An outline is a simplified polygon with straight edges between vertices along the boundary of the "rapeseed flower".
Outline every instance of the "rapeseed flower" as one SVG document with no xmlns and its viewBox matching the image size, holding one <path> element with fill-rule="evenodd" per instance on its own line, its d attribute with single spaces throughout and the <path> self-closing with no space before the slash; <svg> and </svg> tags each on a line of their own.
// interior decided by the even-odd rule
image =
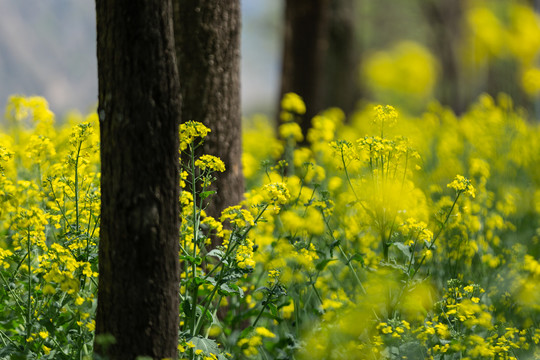
<svg viewBox="0 0 540 360">
<path fill-rule="evenodd" d="M 200 168 L 201 170 L 205 170 L 207 169 L 213 171 L 224 172 L 225 170 L 225 165 L 222 160 L 217 157 L 210 155 L 202 155 L 200 158 L 195 161 L 195 166 Z"/>
<path fill-rule="evenodd" d="M 293 114 L 302 115 L 306 113 L 306 107 L 304 102 L 302 98 L 297 94 L 289 92 L 284 95 L 281 101 L 281 107 L 284 112 L 292 113 Z M 281 117 L 282 121 L 289 121 L 292 119 L 286 115 L 282 113 Z"/>
<path fill-rule="evenodd" d="M 476 191 L 474 187 L 472 185 L 471 180 L 467 179 L 461 175 L 456 175 L 455 179 L 450 183 L 446 186 L 453 189 L 459 194 L 463 192 L 464 193 L 474 198 L 476 195 Z"/>
<path fill-rule="evenodd" d="M 189 121 L 180 125 L 180 150 L 183 151 L 187 149 L 188 145 L 194 143 L 195 139 L 198 138 L 201 140 L 204 139 L 211 130 L 199 122 L 193 121 Z"/>
</svg>

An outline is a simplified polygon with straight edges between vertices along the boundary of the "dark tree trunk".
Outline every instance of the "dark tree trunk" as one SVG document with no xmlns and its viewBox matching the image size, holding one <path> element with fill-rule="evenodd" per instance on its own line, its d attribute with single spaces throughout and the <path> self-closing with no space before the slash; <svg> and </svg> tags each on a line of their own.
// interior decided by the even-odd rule
<svg viewBox="0 0 540 360">
<path fill-rule="evenodd" d="M 311 118 L 324 108 L 323 101 L 324 67 L 328 44 L 328 19 L 330 11 L 330 0 L 286 0 L 285 7 L 285 27 L 280 96 L 280 101 L 285 93 L 294 92 L 302 97 L 306 105 L 306 113 L 300 125 L 305 136 L 311 125 Z"/>
<path fill-rule="evenodd" d="M 529 0 L 529 5 L 538 12 L 540 11 L 540 0 Z"/>
<path fill-rule="evenodd" d="M 111 359 L 134 359 L 142 354 L 156 359 L 177 358 L 179 296 L 178 292 L 179 280 L 179 219 L 178 134 L 180 98 L 173 39 L 172 6 L 170 0 L 96 0 L 97 22 L 97 55 L 98 59 L 100 132 L 101 136 L 102 200 L 99 258 L 99 283 L 96 325 L 96 353 Z M 114 335 L 116 343 L 107 350 L 99 343 L 102 334 Z"/>
<path fill-rule="evenodd" d="M 324 73 L 322 109 L 333 107 L 338 107 L 343 110 L 346 114 L 350 114 L 355 110 L 356 102 L 361 96 L 361 91 L 358 80 L 358 72 L 360 60 L 359 42 L 357 37 L 356 0 L 331 0 L 330 16 L 328 22 L 328 49 L 326 59 L 324 66 Z"/>
<path fill-rule="evenodd" d="M 203 153 L 220 157 L 226 165 L 226 172 L 218 175 L 215 184 L 216 196 L 212 197 L 210 205 L 206 212 L 211 216 L 218 217 L 224 208 L 238 203 L 243 198 L 244 186 L 241 159 L 242 146 L 241 137 L 240 76 L 240 0 L 215 1 L 211 0 L 174 0 L 174 27 L 178 68 L 181 81 L 182 105 L 182 122 L 192 120 L 201 122 L 212 130 L 205 141 Z"/>
<path fill-rule="evenodd" d="M 462 18 L 464 10 L 462 0 L 420 0 L 421 7 L 432 29 L 432 41 L 434 52 L 441 64 L 441 78 L 438 93 L 438 97 L 442 104 L 450 107 L 458 114 L 463 112 L 471 99 L 466 94 L 461 83 L 464 80 L 461 73 L 461 65 L 459 59 L 458 47 L 461 39 Z"/>
<path fill-rule="evenodd" d="M 360 96 L 360 88 L 357 81 L 357 73 L 360 57 L 357 44 L 355 16 L 355 0 L 287 0 L 285 7 L 285 29 L 281 79 L 280 100 L 286 92 L 295 92 L 302 97 L 306 105 L 306 112 L 300 124 L 305 137 L 311 125 L 311 118 L 322 110 L 335 106 L 341 108 L 347 115 L 354 111 L 356 101 Z M 308 143 L 305 139 L 303 144 Z"/>
</svg>

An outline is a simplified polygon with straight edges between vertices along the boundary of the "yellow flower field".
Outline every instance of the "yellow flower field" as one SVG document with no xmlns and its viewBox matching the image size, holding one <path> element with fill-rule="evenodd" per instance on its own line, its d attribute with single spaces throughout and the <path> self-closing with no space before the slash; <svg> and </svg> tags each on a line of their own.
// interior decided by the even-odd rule
<svg viewBox="0 0 540 360">
<path fill-rule="evenodd" d="M 288 94 L 282 103 L 281 124 L 276 130 L 264 116 L 245 120 L 243 164 L 247 187 L 244 202 L 224 210 L 219 220 L 206 215 L 204 209 L 214 196 L 209 185 L 226 170 L 220 159 L 206 155 L 196 158 L 196 150 L 210 130 L 197 122 L 184 123 L 180 129 L 183 157 L 180 200 L 182 223 L 179 239 L 181 268 L 179 353 L 183 359 L 536 359 L 540 354 L 540 127 L 523 111 L 513 107 L 511 99 L 503 94 L 496 99 L 484 95 L 460 117 L 435 102 L 420 116 L 411 117 L 390 105 L 368 104 L 346 120 L 340 109 L 329 109 L 313 118 L 306 148 L 296 145 L 304 140 L 298 122 L 306 108 L 300 96 Z M 97 288 L 97 254 L 100 208 L 99 125 L 95 113 L 84 116 L 74 113 L 59 122 L 42 98 L 13 96 L 8 104 L 0 140 L 0 359 L 91 359 Z"/>
</svg>

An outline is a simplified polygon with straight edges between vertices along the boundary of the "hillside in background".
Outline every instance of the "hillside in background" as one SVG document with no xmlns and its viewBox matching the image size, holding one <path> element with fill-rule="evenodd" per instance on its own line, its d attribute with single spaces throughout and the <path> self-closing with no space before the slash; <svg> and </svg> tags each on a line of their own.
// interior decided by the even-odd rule
<svg viewBox="0 0 540 360">
<path fill-rule="evenodd" d="M 30 0 L 0 0 L 0 108 L 4 108 L 7 98 L 12 94 L 37 95 L 43 96 L 48 100 L 53 111 L 58 114 L 62 114 L 71 109 L 77 109 L 83 112 L 96 105 L 97 99 L 97 64 L 95 52 L 95 12 L 93 0 L 58 0 L 52 1 Z M 269 0 L 254 2 L 243 1 L 242 72 L 243 82 L 242 86 L 244 112 L 271 110 L 276 102 L 279 67 L 280 38 L 278 21 L 282 2 Z"/>
</svg>

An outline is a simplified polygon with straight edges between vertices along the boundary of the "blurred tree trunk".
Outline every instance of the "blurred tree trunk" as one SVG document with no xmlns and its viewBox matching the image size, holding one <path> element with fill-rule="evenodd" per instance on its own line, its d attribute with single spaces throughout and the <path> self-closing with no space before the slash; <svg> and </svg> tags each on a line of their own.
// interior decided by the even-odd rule
<svg viewBox="0 0 540 360">
<path fill-rule="evenodd" d="M 540 0 L 529 0 L 529 2 L 530 6 L 538 12 L 540 12 Z"/>
<path fill-rule="evenodd" d="M 180 97 L 173 39 L 172 6 L 170 0 L 96 0 L 97 26 L 97 48 L 99 87 L 99 108 L 101 143 L 101 174 L 102 202 L 99 255 L 99 283 L 96 325 L 96 353 L 110 359 L 133 359 L 142 355 L 156 359 L 177 357 L 179 298 L 178 294 L 179 278 L 178 243 L 179 225 L 178 128 L 180 117 Z M 115 344 L 107 349 L 102 345 L 103 335 L 114 336 Z"/>
<path fill-rule="evenodd" d="M 462 0 L 420 0 L 420 5 L 432 29 L 432 46 L 441 66 L 441 78 L 439 82 L 438 97 L 442 104 L 451 107 L 458 114 L 464 111 L 470 99 L 464 99 L 461 85 L 462 77 L 460 71 L 460 62 L 458 50 L 458 46 L 461 35 L 461 23 L 464 11 Z"/>
<path fill-rule="evenodd" d="M 294 92 L 302 97 L 306 105 L 306 113 L 300 125 L 305 138 L 310 125 L 311 118 L 323 108 L 323 93 L 325 56 L 327 52 L 328 30 L 328 20 L 330 12 L 330 0 L 285 0 L 285 23 L 280 95 L 280 101 L 285 93 Z"/>
<path fill-rule="evenodd" d="M 355 0 L 285 0 L 285 25 L 280 94 L 279 99 L 287 92 L 295 92 L 302 97 L 306 105 L 306 110 L 301 126 L 304 137 L 311 125 L 311 118 L 325 108 L 335 106 L 339 107 L 347 113 L 351 113 L 354 109 L 356 101 L 359 97 L 359 89 L 357 85 L 357 71 L 359 56 L 357 45 L 355 19 Z"/>
<path fill-rule="evenodd" d="M 356 102 L 361 97 L 361 92 L 358 80 L 358 71 L 360 60 L 359 42 L 356 35 L 356 25 L 357 19 L 356 0 L 331 0 L 330 9 L 330 14 L 328 24 L 328 48 L 324 66 L 323 102 L 321 110 L 327 108 L 336 106 L 343 110 L 346 114 L 350 114 L 355 110 Z"/>
<path fill-rule="evenodd" d="M 244 186 L 241 159 L 242 146 L 241 137 L 240 74 L 240 32 L 241 24 L 239 0 L 214 1 L 208 0 L 174 0 L 174 18 L 175 44 L 181 82 L 182 104 L 182 122 L 192 120 L 201 122 L 212 130 L 205 142 L 203 153 L 220 157 L 226 165 L 226 172 L 219 175 L 214 185 L 218 195 L 212 197 L 210 206 L 205 212 L 217 218 L 225 207 L 238 204 L 243 198 Z"/>
</svg>

